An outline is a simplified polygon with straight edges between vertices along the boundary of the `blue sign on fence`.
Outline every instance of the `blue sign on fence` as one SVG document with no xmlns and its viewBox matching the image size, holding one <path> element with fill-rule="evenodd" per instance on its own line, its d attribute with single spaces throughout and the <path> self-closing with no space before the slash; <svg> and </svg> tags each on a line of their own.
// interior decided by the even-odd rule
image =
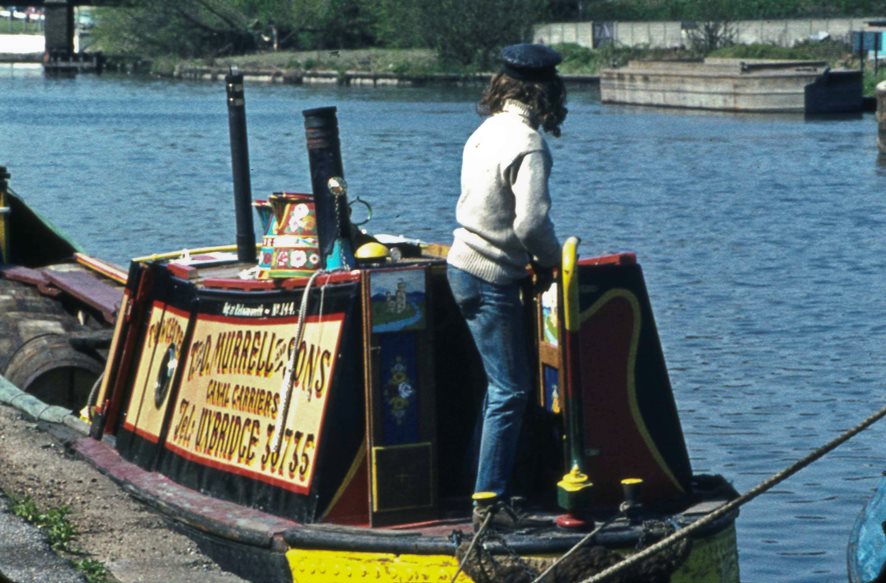
<svg viewBox="0 0 886 583">
<path fill-rule="evenodd" d="M 884 48 L 883 37 L 883 32 L 862 32 L 854 31 L 851 36 L 853 52 L 872 51 L 878 52 Z"/>
</svg>

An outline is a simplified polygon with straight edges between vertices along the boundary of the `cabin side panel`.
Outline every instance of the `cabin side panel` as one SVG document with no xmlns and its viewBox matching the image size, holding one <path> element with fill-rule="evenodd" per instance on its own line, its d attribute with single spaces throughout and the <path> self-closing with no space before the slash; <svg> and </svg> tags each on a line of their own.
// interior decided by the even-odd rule
<svg viewBox="0 0 886 583">
<path fill-rule="evenodd" d="M 594 503 L 616 507 L 623 497 L 620 481 L 627 478 L 644 479 L 643 500 L 646 504 L 667 503 L 689 494 L 691 469 L 664 359 L 640 265 L 631 263 L 612 265 L 579 265 L 579 330 L 574 333 L 575 352 L 570 358 L 570 364 L 578 373 L 583 433 L 583 451 L 586 458 L 586 470 L 594 486 Z"/>
</svg>

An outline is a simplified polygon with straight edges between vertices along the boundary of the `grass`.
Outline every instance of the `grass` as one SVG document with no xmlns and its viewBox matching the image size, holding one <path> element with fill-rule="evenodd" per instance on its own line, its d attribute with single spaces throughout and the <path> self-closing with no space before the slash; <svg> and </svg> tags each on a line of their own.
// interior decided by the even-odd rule
<svg viewBox="0 0 886 583">
<path fill-rule="evenodd" d="M 32 524 L 45 532 L 51 547 L 54 551 L 71 555 L 83 555 L 82 551 L 73 544 L 78 534 L 76 528 L 69 519 L 70 508 L 66 506 L 55 507 L 43 510 L 38 505 L 30 496 L 20 497 L 7 495 L 10 501 L 10 508 L 13 514 Z M 83 574 L 88 583 L 111 583 L 113 580 L 104 564 L 93 559 L 85 558 L 71 561 L 75 568 Z"/>
<path fill-rule="evenodd" d="M 172 76 L 177 67 L 227 67 L 233 65 L 244 71 L 255 70 L 280 70 L 384 73 L 407 77 L 413 77 L 434 74 L 470 74 L 478 71 L 470 68 L 447 67 L 440 62 L 431 49 L 390 49 L 368 48 L 351 50 L 293 51 L 265 52 L 211 59 L 181 60 L 173 57 L 153 59 L 150 71 L 161 76 Z M 615 47 L 609 46 L 593 50 L 576 44 L 561 44 L 553 46 L 564 58 L 558 69 L 562 74 L 585 75 L 597 75 L 601 69 L 614 66 L 622 66 L 631 60 L 665 60 L 701 58 L 701 54 L 688 50 Z M 764 44 L 734 45 L 718 49 L 707 56 L 725 58 L 809 60 L 827 61 L 832 68 L 858 68 L 859 62 L 847 44 L 831 40 L 817 42 L 809 41 L 788 48 Z M 884 80 L 885 62 L 878 76 L 873 76 L 870 67 L 866 68 L 864 95 L 873 96 L 876 82 Z"/>
<path fill-rule="evenodd" d="M 0 34 L 42 34 L 44 31 L 44 23 L 35 21 L 33 22 L 27 22 L 22 20 L 0 19 Z"/>
<path fill-rule="evenodd" d="M 255 53 L 247 55 L 218 58 L 208 61 L 194 61 L 189 64 L 227 67 L 234 64 L 241 69 L 290 69 L 306 71 L 322 70 L 343 72 L 348 71 L 410 75 L 425 74 L 435 72 L 450 72 L 441 66 L 434 52 L 428 49 L 392 49 L 369 48 L 365 49 L 343 50 L 284 51 Z"/>
<path fill-rule="evenodd" d="M 863 94 L 866 96 L 874 96 L 876 92 L 876 87 L 878 83 L 886 81 L 886 62 L 884 62 L 880 65 L 878 73 L 875 74 L 871 68 L 866 68 L 863 85 Z"/>
</svg>

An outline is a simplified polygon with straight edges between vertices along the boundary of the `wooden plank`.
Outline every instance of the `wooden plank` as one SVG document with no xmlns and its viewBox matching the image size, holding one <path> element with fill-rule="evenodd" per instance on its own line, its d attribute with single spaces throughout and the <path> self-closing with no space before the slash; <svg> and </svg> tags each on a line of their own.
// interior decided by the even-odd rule
<svg viewBox="0 0 886 583">
<path fill-rule="evenodd" d="M 45 268 L 44 273 L 51 284 L 99 311 L 107 323 L 113 324 L 115 320 L 115 314 L 121 303 L 122 295 L 122 289 L 105 283 L 85 271 L 58 271 Z"/>
<path fill-rule="evenodd" d="M 21 266 L 5 266 L 0 268 L 0 273 L 4 278 L 36 286 L 46 285 L 50 282 L 42 270 Z"/>
</svg>

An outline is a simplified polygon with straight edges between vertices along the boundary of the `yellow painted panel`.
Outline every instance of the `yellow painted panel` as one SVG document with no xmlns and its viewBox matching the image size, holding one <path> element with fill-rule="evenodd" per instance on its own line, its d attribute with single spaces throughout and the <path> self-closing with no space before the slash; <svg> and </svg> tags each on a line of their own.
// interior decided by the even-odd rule
<svg viewBox="0 0 886 583">
<path fill-rule="evenodd" d="M 457 561 L 454 556 L 377 553 L 358 553 L 354 552 L 292 549 L 286 553 L 295 583 L 328 583 L 332 581 L 365 581 L 406 583 L 419 582 L 449 582 L 458 569 Z M 463 573 L 455 580 L 460 583 L 469 583 L 473 580 Z"/>
<path fill-rule="evenodd" d="M 195 323 L 165 447 L 178 455 L 202 465 L 241 475 L 299 493 L 307 493 L 310 489 L 321 438 L 326 405 L 335 369 L 344 320 L 343 313 L 309 316 L 305 320 L 301 342 L 296 348 L 298 317 L 287 312 L 298 313 L 294 303 L 287 302 L 266 307 L 226 304 L 223 315 L 200 314 Z"/>
<path fill-rule="evenodd" d="M 188 321 L 188 314 L 156 301 L 152 308 L 149 318 L 145 344 L 141 354 L 124 425 L 128 430 L 133 431 L 152 442 L 158 442 L 169 401 L 169 390 L 160 403 L 156 402 L 156 389 L 161 367 L 166 365 L 164 358 L 169 348 L 174 345 L 176 362 L 181 358 L 184 335 Z"/>
</svg>

